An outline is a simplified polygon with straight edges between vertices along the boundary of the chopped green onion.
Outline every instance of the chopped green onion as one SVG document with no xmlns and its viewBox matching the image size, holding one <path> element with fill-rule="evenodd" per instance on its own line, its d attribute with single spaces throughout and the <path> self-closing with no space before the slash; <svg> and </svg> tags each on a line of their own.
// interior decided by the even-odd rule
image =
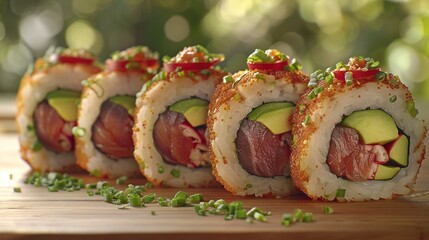
<svg viewBox="0 0 429 240">
<path fill-rule="evenodd" d="M 264 214 L 263 214 L 259 212 L 255 212 L 253 216 L 255 220 L 261 221 L 262 222 L 266 222 L 267 220 Z"/>
<path fill-rule="evenodd" d="M 101 188 L 106 187 L 110 186 L 108 182 L 106 181 L 98 181 L 96 187 L 96 189 L 103 189 Z"/>
<path fill-rule="evenodd" d="M 90 174 L 91 175 L 97 177 L 101 177 L 102 175 L 102 174 L 101 170 L 97 169 L 95 169 L 91 171 Z"/>
<path fill-rule="evenodd" d="M 86 131 L 85 128 L 79 127 L 75 126 L 77 127 L 73 127 L 72 130 L 73 136 L 78 137 L 82 137 L 86 135 Z"/>
<path fill-rule="evenodd" d="M 204 69 L 200 71 L 201 73 L 202 74 L 206 76 L 210 76 L 211 75 L 211 71 L 207 69 Z"/>
<path fill-rule="evenodd" d="M 139 163 L 139 167 L 140 169 L 144 169 L 145 168 L 145 164 L 144 161 L 140 161 Z"/>
<path fill-rule="evenodd" d="M 237 101 L 241 101 L 241 95 L 238 93 L 236 93 L 233 97 L 234 100 Z"/>
<path fill-rule="evenodd" d="M 306 105 L 305 104 L 301 104 L 297 107 L 299 107 L 299 113 L 303 113 L 306 108 Z"/>
<path fill-rule="evenodd" d="M 392 104 L 393 103 L 396 102 L 397 98 L 397 97 L 398 96 L 394 95 L 390 97 L 389 100 Z"/>
<path fill-rule="evenodd" d="M 135 207 L 140 207 L 144 206 L 142 202 L 142 200 L 139 195 L 135 193 L 132 193 L 127 196 L 130 206 Z"/>
<path fill-rule="evenodd" d="M 307 98 L 310 100 L 311 100 L 317 97 L 317 95 L 323 91 L 324 90 L 323 86 L 320 86 L 315 88 L 308 94 Z"/>
<path fill-rule="evenodd" d="M 290 226 L 291 222 L 292 221 L 287 220 L 283 220 L 282 223 L 283 226 L 288 227 Z"/>
<path fill-rule="evenodd" d="M 9 179 L 12 180 L 13 180 L 13 174 L 9 174 Z"/>
<path fill-rule="evenodd" d="M 140 69 L 141 66 L 140 63 L 132 61 L 131 61 L 127 63 L 126 63 L 125 67 L 127 70 Z"/>
<path fill-rule="evenodd" d="M 209 200 L 208 204 L 209 204 L 210 207 L 215 207 L 215 200 Z"/>
<path fill-rule="evenodd" d="M 347 72 L 346 71 L 345 76 L 346 85 L 349 86 L 353 84 L 353 73 L 351 72 Z"/>
<path fill-rule="evenodd" d="M 246 214 L 246 210 L 244 209 L 238 209 L 234 211 L 236 212 L 235 213 L 234 217 L 238 219 L 245 219 L 247 218 Z"/>
<path fill-rule="evenodd" d="M 87 190 L 87 195 L 90 196 L 94 196 L 94 192 L 91 190 Z"/>
<path fill-rule="evenodd" d="M 182 71 L 182 67 L 176 67 L 175 72 L 177 72 L 177 73 Z"/>
<path fill-rule="evenodd" d="M 221 199 L 216 200 L 213 204 L 213 207 L 217 208 L 221 205 L 226 205 L 226 204 L 225 200 Z"/>
<path fill-rule="evenodd" d="M 195 77 L 195 73 L 190 71 L 187 72 L 188 77 L 193 78 Z"/>
<path fill-rule="evenodd" d="M 173 177 L 178 178 L 180 177 L 180 170 L 178 169 L 172 169 L 170 172 L 170 173 Z"/>
<path fill-rule="evenodd" d="M 156 213 L 153 209 L 151 212 L 152 217 L 153 216 L 157 215 L 156 214 Z"/>
<path fill-rule="evenodd" d="M 166 62 L 165 63 L 170 61 L 171 59 L 171 57 L 170 57 L 166 55 L 167 56 L 163 56 L 162 60 L 164 61 L 162 62 Z"/>
<path fill-rule="evenodd" d="M 198 63 L 199 62 L 199 58 L 198 57 L 194 57 L 192 60 L 192 63 Z"/>
<path fill-rule="evenodd" d="M 333 80 L 334 79 L 332 74 L 328 74 L 325 78 L 325 81 L 328 85 L 332 84 Z"/>
<path fill-rule="evenodd" d="M 385 80 L 387 76 L 388 75 L 384 72 L 382 71 L 378 71 L 380 72 L 377 72 L 375 76 L 375 80 L 379 82 Z"/>
<path fill-rule="evenodd" d="M 161 206 L 165 206 L 163 207 L 168 206 L 168 202 L 166 198 L 162 197 L 158 197 L 157 202 L 158 200 L 158 204 Z"/>
<path fill-rule="evenodd" d="M 97 188 L 97 184 L 95 183 L 89 183 L 85 185 L 85 188 L 88 189 L 96 189 Z"/>
<path fill-rule="evenodd" d="M 345 197 L 345 195 L 346 189 L 337 189 L 336 196 L 337 198 L 341 198 Z"/>
<path fill-rule="evenodd" d="M 256 79 L 261 80 L 265 80 L 265 79 L 261 73 L 257 72 L 256 71 L 253 75 Z"/>
<path fill-rule="evenodd" d="M 345 67 L 344 63 L 340 62 L 339 61 L 336 65 L 336 69 L 338 70 Z"/>
<path fill-rule="evenodd" d="M 22 191 L 20 187 L 15 187 L 14 186 L 13 191 L 17 193 L 21 193 Z"/>
<path fill-rule="evenodd" d="M 330 214 L 334 213 L 334 211 L 331 207 L 327 206 L 325 206 L 324 205 L 323 210 L 325 214 Z"/>
<path fill-rule="evenodd" d="M 282 215 L 282 221 L 287 221 L 292 222 L 293 220 L 293 218 L 291 214 L 287 213 L 286 213 Z"/>
<path fill-rule="evenodd" d="M 207 202 L 200 202 L 199 205 L 201 209 L 207 210 L 209 207 L 209 203 Z"/>
<path fill-rule="evenodd" d="M 51 192 L 58 192 L 58 189 L 56 187 L 52 186 L 50 186 L 49 188 L 48 186 L 48 191 Z"/>
<path fill-rule="evenodd" d="M 306 116 L 303 123 L 302 124 L 305 128 L 308 124 L 310 120 L 310 115 L 306 115 Z"/>
<path fill-rule="evenodd" d="M 155 193 L 149 193 L 151 194 L 144 195 L 142 199 L 144 203 L 152 203 L 155 199 Z"/>
<path fill-rule="evenodd" d="M 173 199 L 171 201 L 171 206 L 173 207 L 177 207 L 186 206 L 186 202 L 187 202 L 188 195 L 187 193 L 182 191 L 178 191 L 175 195 Z"/>
<path fill-rule="evenodd" d="M 227 220 L 233 220 L 234 219 L 234 215 L 230 214 L 226 214 L 228 215 L 225 215 L 224 219 Z"/>
<path fill-rule="evenodd" d="M 201 194 L 192 194 L 194 195 L 190 195 L 189 198 L 190 202 L 193 203 L 199 203 L 203 201 L 203 195 Z"/>
<path fill-rule="evenodd" d="M 206 211 L 205 210 L 207 209 L 203 209 L 200 205 L 195 205 L 194 208 L 195 212 L 200 216 L 204 216 L 206 215 Z"/>
<path fill-rule="evenodd" d="M 179 71 L 181 72 L 177 72 L 177 75 L 182 78 L 185 76 L 185 72 L 183 71 Z"/>
<path fill-rule="evenodd" d="M 31 146 L 31 150 L 35 152 L 40 151 L 43 147 L 42 143 L 38 140 L 36 138 L 36 140 Z"/>
<path fill-rule="evenodd" d="M 406 110 L 414 119 L 417 116 L 418 112 L 419 111 L 415 108 L 415 104 L 414 100 L 411 99 L 406 102 Z"/>
<path fill-rule="evenodd" d="M 164 174 L 164 169 L 165 171 L 164 166 L 159 166 L 158 169 L 158 173 L 162 174 L 163 172 Z"/>
<path fill-rule="evenodd" d="M 229 76 L 224 76 L 223 79 L 223 83 L 233 83 L 234 82 L 234 78 L 233 80 L 232 76 L 228 75 Z"/>
<path fill-rule="evenodd" d="M 300 209 L 295 209 L 293 216 L 293 221 L 296 222 L 302 221 L 303 215 L 303 211 Z"/>
<path fill-rule="evenodd" d="M 246 220 L 247 223 L 252 224 L 254 223 L 254 219 L 251 217 L 247 217 Z"/>
<path fill-rule="evenodd" d="M 265 62 L 270 63 L 274 61 L 274 60 L 269 57 L 263 50 L 259 49 L 255 49 L 255 51 L 249 55 L 248 59 L 247 57 L 247 62 Z"/>
<path fill-rule="evenodd" d="M 122 176 L 116 179 L 116 184 L 119 185 L 124 185 L 128 178 L 127 176 Z"/>
<path fill-rule="evenodd" d="M 244 190 L 248 190 L 248 189 L 252 188 L 252 184 L 248 183 L 248 185 L 247 183 L 244 189 Z"/>
<path fill-rule="evenodd" d="M 302 65 L 295 59 L 297 58 L 293 58 L 290 63 L 290 64 L 285 67 L 285 70 L 288 71 L 295 71 L 300 70 L 302 69 Z M 287 58 L 286 56 L 282 54 L 285 57 L 283 58 L 282 59 L 282 60 L 286 60 Z"/>
<path fill-rule="evenodd" d="M 313 216 L 311 212 L 305 212 L 302 217 L 302 222 L 312 222 L 313 220 Z"/>
<path fill-rule="evenodd" d="M 154 184 L 151 182 L 146 182 L 145 185 L 146 188 L 150 189 L 154 187 Z"/>
</svg>

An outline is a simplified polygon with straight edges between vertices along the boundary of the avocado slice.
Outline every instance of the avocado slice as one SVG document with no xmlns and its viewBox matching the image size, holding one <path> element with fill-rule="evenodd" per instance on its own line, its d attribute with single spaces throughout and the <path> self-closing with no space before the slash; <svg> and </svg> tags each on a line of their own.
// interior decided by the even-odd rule
<svg viewBox="0 0 429 240">
<path fill-rule="evenodd" d="M 119 105 L 125 108 L 128 112 L 128 114 L 132 115 L 134 114 L 136 98 L 135 96 L 123 95 L 120 95 L 109 98 L 109 100 L 113 103 Z"/>
<path fill-rule="evenodd" d="M 207 124 L 206 123 L 206 119 L 208 110 L 208 106 L 209 102 L 205 100 L 198 98 L 188 98 L 190 99 L 185 99 L 177 102 L 169 107 L 169 110 L 183 114 L 187 121 L 194 127 Z"/>
<path fill-rule="evenodd" d="M 380 164 L 377 169 L 374 179 L 375 180 L 389 180 L 393 178 L 400 170 L 400 168 L 398 167 L 382 165 Z"/>
<path fill-rule="evenodd" d="M 256 121 L 261 115 L 266 113 L 280 109 L 291 107 L 293 107 L 296 105 L 290 102 L 272 102 L 270 103 L 265 103 L 255 108 L 248 114 L 247 118 L 250 120 Z"/>
<path fill-rule="evenodd" d="M 341 123 L 343 125 L 348 127 L 353 128 L 358 132 L 364 144 L 384 144 L 393 140 L 398 137 L 398 130 L 394 121 L 392 117 L 388 114 L 382 110 L 378 109 L 372 109 L 366 110 L 356 111 L 345 117 Z"/>
<path fill-rule="evenodd" d="M 194 106 L 189 108 L 185 111 L 184 116 L 190 124 L 194 127 L 207 124 L 206 123 L 206 119 L 208 110 L 208 106 Z"/>
<path fill-rule="evenodd" d="M 400 167 L 404 167 L 408 166 L 409 146 L 409 141 L 407 136 L 402 134 L 397 138 L 397 139 L 392 142 L 387 144 L 385 148 L 386 148 L 389 154 L 390 160 L 396 165 Z"/>
<path fill-rule="evenodd" d="M 281 134 L 290 131 L 292 127 L 289 120 L 290 116 L 293 112 L 295 104 L 288 102 L 273 102 L 271 103 L 266 103 L 252 110 L 248 115 L 249 120 L 257 121 L 261 123 L 267 127 L 273 134 Z"/>
<path fill-rule="evenodd" d="M 46 98 L 50 106 L 55 109 L 58 114 L 59 114 L 61 118 L 68 122 L 77 120 L 77 113 L 78 109 L 77 107 L 80 101 L 80 92 L 71 90 L 58 89 L 49 93 Z"/>
</svg>

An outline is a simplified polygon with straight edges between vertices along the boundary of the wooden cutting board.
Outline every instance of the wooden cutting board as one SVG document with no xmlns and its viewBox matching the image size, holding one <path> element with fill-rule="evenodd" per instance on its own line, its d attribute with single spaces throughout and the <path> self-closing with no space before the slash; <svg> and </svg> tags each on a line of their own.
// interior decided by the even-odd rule
<svg viewBox="0 0 429 240">
<path fill-rule="evenodd" d="M 257 222 L 250 224 L 242 220 L 225 221 L 222 216 L 211 215 L 203 217 L 196 215 L 192 207 L 179 208 L 163 207 L 151 203 L 144 208 L 132 208 L 120 210 L 114 205 L 104 203 L 100 196 L 88 196 L 85 190 L 73 192 L 48 192 L 46 188 L 39 188 L 26 185 L 22 182 L 30 172 L 29 167 L 19 158 L 17 138 L 15 134 L 2 134 L 0 138 L 0 239 L 136 239 L 259 239 L 412 239 L 429 239 L 429 196 L 424 192 L 429 190 L 429 163 L 425 162 L 420 172 L 416 187 L 417 192 L 423 195 L 412 197 L 408 196 L 390 200 L 346 203 L 313 201 L 303 196 L 279 199 L 271 198 L 235 197 L 222 188 L 190 189 L 155 188 L 147 192 L 153 192 L 160 196 L 172 197 L 179 189 L 191 193 L 202 193 L 207 200 L 222 198 L 227 201 L 242 201 L 247 209 L 255 206 L 272 213 L 267 223 Z M 285 228 L 280 224 L 282 213 L 291 213 L 297 208 L 313 213 L 314 223 L 298 223 Z M 82 174 L 75 176 L 84 178 L 87 183 L 100 181 L 98 179 Z M 324 205 L 334 208 L 334 214 L 323 214 Z M 136 179 L 128 181 L 137 184 L 143 184 L 145 179 Z M 22 188 L 22 193 L 15 193 L 12 188 L 17 186 Z M 9 179 L 11 173 L 14 179 Z M 150 214 L 154 211 L 155 215 Z"/>
</svg>

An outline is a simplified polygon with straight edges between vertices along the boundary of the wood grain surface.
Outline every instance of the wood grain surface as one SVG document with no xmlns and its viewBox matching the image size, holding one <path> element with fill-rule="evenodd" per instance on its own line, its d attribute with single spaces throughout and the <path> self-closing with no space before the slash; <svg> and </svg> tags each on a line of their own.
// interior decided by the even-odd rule
<svg viewBox="0 0 429 240">
<path fill-rule="evenodd" d="M 416 185 L 416 192 L 423 194 L 413 197 L 408 196 L 390 200 L 345 203 L 313 201 L 303 196 L 279 199 L 271 198 L 235 197 L 221 188 L 195 189 L 180 189 L 191 193 L 202 193 L 207 200 L 223 198 L 227 201 L 242 201 L 246 208 L 257 206 L 264 210 L 273 212 L 266 223 L 258 222 L 251 224 L 241 220 L 225 221 L 222 216 L 211 215 L 203 217 L 196 215 L 192 207 L 176 208 L 159 206 L 155 204 L 149 204 L 144 208 L 132 208 L 120 210 L 114 205 L 104 203 L 100 196 L 88 196 L 85 190 L 73 192 L 48 192 L 46 188 L 39 188 L 26 185 L 22 182 L 30 172 L 29 167 L 19 158 L 17 134 L 1 134 L 0 139 L 0 239 L 175 239 L 289 239 L 429 239 L 429 195 L 424 193 L 429 190 L 429 163 L 424 162 Z M 284 228 L 280 223 L 282 214 L 287 212 L 291 213 L 297 208 L 313 213 L 315 221 L 310 223 L 299 223 Z M 162 196 L 172 197 L 179 189 L 163 188 L 156 188 L 148 190 Z M 334 214 L 323 214 L 323 206 L 330 206 L 335 210 Z M 98 179 L 84 175 L 75 175 L 84 178 L 87 183 L 100 181 Z M 143 184 L 145 179 L 135 179 L 127 181 L 137 184 Z M 15 193 L 12 187 L 21 187 L 22 193 Z M 151 215 L 151 211 L 155 211 L 155 215 Z M 9 179 L 11 173 L 14 179 Z"/>
</svg>

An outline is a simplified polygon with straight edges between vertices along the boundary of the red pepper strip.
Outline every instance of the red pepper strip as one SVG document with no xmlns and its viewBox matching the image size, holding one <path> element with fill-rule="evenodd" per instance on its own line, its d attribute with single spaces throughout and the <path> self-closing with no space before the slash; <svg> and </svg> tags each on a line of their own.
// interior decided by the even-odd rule
<svg viewBox="0 0 429 240">
<path fill-rule="evenodd" d="M 281 61 L 283 62 L 265 63 L 254 63 L 248 62 L 247 64 L 249 69 L 252 70 L 258 69 L 261 70 L 266 70 L 283 71 L 285 67 L 286 66 L 290 63 L 287 61 Z"/>
<path fill-rule="evenodd" d="M 361 70 L 337 70 L 333 71 L 334 75 L 336 79 L 344 81 L 345 79 L 345 73 L 348 72 L 352 72 L 353 78 L 354 79 L 362 79 L 373 78 L 380 70 L 378 67 L 377 69 L 373 69 L 365 71 Z"/>
<path fill-rule="evenodd" d="M 208 69 L 214 65 L 221 61 L 221 59 L 217 58 L 210 62 L 206 62 L 186 63 L 182 63 L 170 62 L 164 63 L 164 70 L 168 72 L 172 72 L 176 70 L 178 67 L 182 69 L 183 70 L 199 70 Z"/>
<path fill-rule="evenodd" d="M 109 59 L 107 60 L 106 61 L 106 69 L 109 71 L 113 72 L 115 71 L 120 72 L 135 71 L 139 71 L 144 72 L 148 68 L 155 68 L 155 70 L 158 66 L 158 61 L 155 59 L 135 60 L 118 60 L 116 61 Z M 127 68 L 127 64 L 132 63 L 130 62 L 140 64 L 140 68 L 134 68 L 134 66 L 130 67 L 132 68 Z"/>
<path fill-rule="evenodd" d="M 68 64 L 84 64 L 91 65 L 95 60 L 96 59 L 90 58 L 79 57 L 63 55 L 59 55 L 58 58 L 58 62 Z"/>
</svg>

